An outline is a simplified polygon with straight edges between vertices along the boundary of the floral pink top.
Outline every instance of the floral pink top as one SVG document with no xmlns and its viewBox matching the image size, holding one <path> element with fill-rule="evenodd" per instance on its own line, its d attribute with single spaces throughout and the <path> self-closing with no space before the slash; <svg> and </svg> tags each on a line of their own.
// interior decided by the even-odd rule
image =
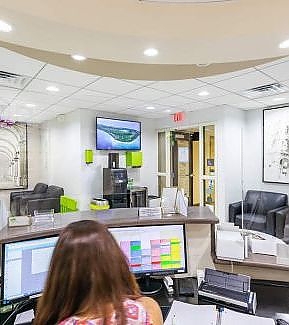
<svg viewBox="0 0 289 325">
<path fill-rule="evenodd" d="M 128 299 L 124 301 L 124 307 L 126 311 L 127 325 L 152 325 L 150 318 L 142 304 L 138 302 L 133 300 Z M 100 318 L 88 320 L 83 320 L 76 316 L 72 316 L 59 323 L 58 325 L 103 325 L 103 319 Z M 113 313 L 108 323 L 110 325 L 115 325 L 116 323 L 115 313 Z"/>
</svg>

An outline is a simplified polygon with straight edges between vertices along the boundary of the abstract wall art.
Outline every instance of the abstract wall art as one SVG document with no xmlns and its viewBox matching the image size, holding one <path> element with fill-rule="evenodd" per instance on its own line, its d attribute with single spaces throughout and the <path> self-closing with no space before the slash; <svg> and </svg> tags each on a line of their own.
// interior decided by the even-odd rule
<svg viewBox="0 0 289 325">
<path fill-rule="evenodd" d="M 272 108 L 263 110 L 263 182 L 282 183 L 289 184 L 289 106 L 282 106 L 284 107 Z"/>
</svg>

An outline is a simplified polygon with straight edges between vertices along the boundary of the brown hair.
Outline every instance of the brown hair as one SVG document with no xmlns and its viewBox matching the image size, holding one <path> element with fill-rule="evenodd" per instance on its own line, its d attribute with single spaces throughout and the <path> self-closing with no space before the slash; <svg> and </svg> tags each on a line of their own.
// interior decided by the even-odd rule
<svg viewBox="0 0 289 325">
<path fill-rule="evenodd" d="M 60 236 L 53 253 L 46 283 L 43 294 L 39 301 L 34 325 L 54 325 L 69 317 L 76 315 L 84 317 L 103 317 L 106 324 L 106 321 L 114 309 L 119 324 L 125 324 L 126 320 L 125 313 L 123 307 L 123 300 L 127 297 L 133 299 L 140 297 L 140 292 L 133 274 L 130 272 L 127 260 L 113 236 L 104 225 L 95 221 L 86 220 L 72 223 L 64 229 Z"/>
</svg>

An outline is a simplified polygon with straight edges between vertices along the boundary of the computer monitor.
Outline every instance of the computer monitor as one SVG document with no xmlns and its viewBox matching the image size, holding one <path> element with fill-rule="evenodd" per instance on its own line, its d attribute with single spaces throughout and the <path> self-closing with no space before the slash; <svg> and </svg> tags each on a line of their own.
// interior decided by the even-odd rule
<svg viewBox="0 0 289 325">
<path fill-rule="evenodd" d="M 141 226 L 131 227 L 113 228 L 109 229 L 119 244 L 119 245 L 126 256 L 131 270 L 136 276 L 146 276 L 145 280 L 141 283 L 140 281 L 142 293 L 152 293 L 156 292 L 160 289 L 160 285 L 157 283 L 153 284 L 149 279 L 149 276 L 156 275 L 168 275 L 176 273 L 178 274 L 187 272 L 187 260 L 186 249 L 185 230 L 184 225 L 161 225 L 157 226 Z"/>
<path fill-rule="evenodd" d="M 54 236 L 50 237 L 40 238 L 2 244 L 2 283 L 1 298 L 3 304 L 18 300 L 38 294 L 43 290 L 51 257 L 51 256 L 59 236 Z"/>
<path fill-rule="evenodd" d="M 176 273 L 183 273 L 187 271 L 186 247 L 184 225 L 162 225 L 160 226 L 144 226 L 113 228 L 109 228 L 127 257 L 130 268 L 133 273 L 141 276 L 160 275 L 164 275 Z M 44 237 L 2 244 L 2 283 L 1 298 L 3 304 L 16 301 L 39 294 L 43 290 L 52 254 L 59 236 Z M 153 285 L 146 280 L 146 287 Z"/>
</svg>

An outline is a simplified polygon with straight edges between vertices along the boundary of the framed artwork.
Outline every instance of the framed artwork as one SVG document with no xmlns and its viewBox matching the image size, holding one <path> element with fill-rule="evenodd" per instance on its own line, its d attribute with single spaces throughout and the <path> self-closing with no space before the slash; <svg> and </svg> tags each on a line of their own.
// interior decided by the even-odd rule
<svg viewBox="0 0 289 325">
<path fill-rule="evenodd" d="M 289 184 L 289 105 L 281 107 L 266 109 L 263 110 L 263 182 L 280 183 Z"/>
<path fill-rule="evenodd" d="M 13 122 L 2 120 L 0 123 L 0 189 L 23 189 L 27 188 L 28 184 L 27 143 L 27 124 L 23 123 Z"/>
</svg>

